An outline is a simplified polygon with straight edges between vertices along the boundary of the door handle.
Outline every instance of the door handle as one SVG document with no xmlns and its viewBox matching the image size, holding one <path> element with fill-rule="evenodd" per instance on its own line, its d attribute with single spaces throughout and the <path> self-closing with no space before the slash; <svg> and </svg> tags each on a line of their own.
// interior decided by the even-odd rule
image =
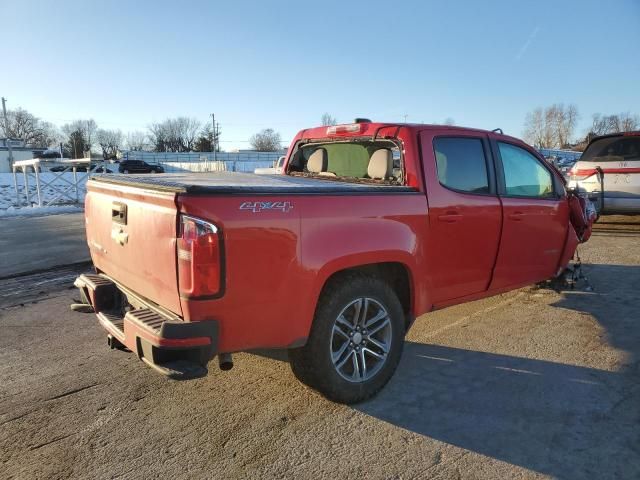
<svg viewBox="0 0 640 480">
<path fill-rule="evenodd" d="M 521 221 L 523 218 L 524 217 L 524 213 L 519 211 L 517 211 L 508 215 L 508 218 L 515 221 Z"/>
<path fill-rule="evenodd" d="M 457 212 L 454 211 L 450 211 L 445 214 L 441 215 L 438 216 L 438 220 L 443 222 L 450 223 L 454 223 L 462 219 L 463 217 L 462 215 Z"/>
</svg>

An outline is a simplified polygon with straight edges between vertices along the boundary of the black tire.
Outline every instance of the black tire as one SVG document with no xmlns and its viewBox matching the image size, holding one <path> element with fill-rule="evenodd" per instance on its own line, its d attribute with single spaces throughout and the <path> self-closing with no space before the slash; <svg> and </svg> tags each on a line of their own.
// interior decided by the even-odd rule
<svg viewBox="0 0 640 480">
<path fill-rule="evenodd" d="M 393 375 L 401 358 L 405 333 L 405 324 L 403 310 L 396 294 L 387 283 L 377 278 L 361 274 L 348 274 L 337 279 L 326 286 L 319 300 L 310 334 L 306 345 L 301 348 L 289 350 L 289 359 L 293 373 L 300 381 L 324 395 L 328 399 L 339 403 L 350 404 L 360 402 L 372 397 L 382 389 Z M 377 371 L 370 379 L 348 381 L 338 370 L 332 359 L 333 354 L 334 326 L 338 317 L 349 305 L 353 305 L 358 299 L 372 300 L 385 309 L 389 320 L 387 328 L 391 331 L 386 357 Z M 358 359 L 352 357 L 353 362 L 358 363 Z"/>
</svg>

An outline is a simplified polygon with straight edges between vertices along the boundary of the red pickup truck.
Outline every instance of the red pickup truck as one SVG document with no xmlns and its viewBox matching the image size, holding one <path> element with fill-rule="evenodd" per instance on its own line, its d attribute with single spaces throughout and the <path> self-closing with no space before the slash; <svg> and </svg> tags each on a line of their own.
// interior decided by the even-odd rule
<svg viewBox="0 0 640 480">
<path fill-rule="evenodd" d="M 573 256 L 579 240 L 570 218 L 571 202 L 561 175 L 524 142 L 500 133 L 448 126 L 375 123 L 363 120 L 352 124 L 301 130 L 292 141 L 281 176 L 231 173 L 93 176 L 88 183 L 86 201 L 86 234 L 96 273 L 79 277 L 75 282 L 107 332 L 110 346 L 131 350 L 152 367 L 176 379 L 206 374 L 206 364 L 217 355 L 222 368 L 231 368 L 231 353 L 261 348 L 288 349 L 291 366 L 296 377 L 334 401 L 352 403 L 371 397 L 388 382 L 400 360 L 404 336 L 416 317 L 436 309 L 497 294 L 558 276 Z"/>
</svg>

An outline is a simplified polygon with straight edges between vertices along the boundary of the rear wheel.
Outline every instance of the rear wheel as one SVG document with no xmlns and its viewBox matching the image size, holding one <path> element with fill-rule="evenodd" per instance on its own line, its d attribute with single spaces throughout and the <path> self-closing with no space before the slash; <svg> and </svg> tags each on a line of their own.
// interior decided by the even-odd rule
<svg viewBox="0 0 640 480">
<path fill-rule="evenodd" d="M 343 403 L 355 403 L 372 397 L 385 385 L 394 373 L 401 356 L 404 339 L 404 314 L 396 293 L 384 282 L 376 278 L 358 274 L 352 274 L 333 282 L 325 289 L 319 302 L 308 342 L 304 347 L 290 351 L 289 356 L 293 372 L 300 381 L 317 390 L 331 400 Z"/>
</svg>

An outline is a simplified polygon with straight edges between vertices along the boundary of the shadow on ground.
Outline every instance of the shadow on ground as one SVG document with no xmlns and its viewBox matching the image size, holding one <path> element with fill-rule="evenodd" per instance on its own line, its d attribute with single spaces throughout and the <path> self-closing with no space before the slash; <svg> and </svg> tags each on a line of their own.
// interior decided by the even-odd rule
<svg viewBox="0 0 640 480">
<path fill-rule="evenodd" d="M 393 379 L 376 398 L 355 407 L 359 411 L 404 429 L 502 461 L 562 479 L 593 478 L 640 478 L 640 314 L 640 266 L 585 265 L 584 269 L 595 292 L 567 291 L 553 307 L 587 313 L 605 329 L 607 345 L 625 352 L 625 362 L 614 372 L 547 361 L 410 342 L 406 342 L 402 361 Z M 276 360 L 288 361 L 285 351 L 259 350 L 252 353 Z"/>
<path fill-rule="evenodd" d="M 627 359 L 617 372 L 606 371 L 532 359 L 407 342 L 402 362 L 392 382 L 374 399 L 357 407 L 362 412 L 403 428 L 462 448 L 559 478 L 640 478 L 640 318 L 638 314 L 638 300 L 640 289 L 640 266 L 589 265 L 585 269 L 595 289 L 594 293 L 566 292 L 555 307 L 585 312 L 593 316 L 604 327 L 609 345 L 627 352 Z"/>
</svg>

